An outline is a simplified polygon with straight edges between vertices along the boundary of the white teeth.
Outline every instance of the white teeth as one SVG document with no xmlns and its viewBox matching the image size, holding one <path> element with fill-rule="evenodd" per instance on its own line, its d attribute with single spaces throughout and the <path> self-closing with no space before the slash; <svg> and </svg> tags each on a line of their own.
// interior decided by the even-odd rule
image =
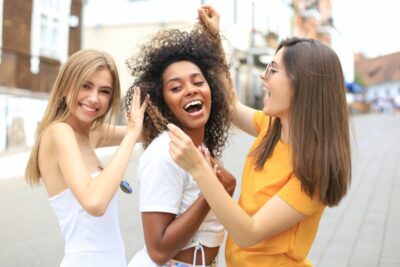
<svg viewBox="0 0 400 267">
<path fill-rule="evenodd" d="M 82 105 L 82 108 L 90 112 L 95 112 L 96 110 L 96 108 L 92 108 L 85 105 Z"/>
<path fill-rule="evenodd" d="M 193 100 L 195 101 L 192 101 L 188 103 L 184 106 L 184 109 L 186 109 L 194 105 L 200 105 L 202 104 L 201 101 L 197 100 Z"/>
<path fill-rule="evenodd" d="M 265 95 L 268 99 L 270 96 L 270 92 L 266 87 L 262 88 L 265 90 Z"/>
</svg>

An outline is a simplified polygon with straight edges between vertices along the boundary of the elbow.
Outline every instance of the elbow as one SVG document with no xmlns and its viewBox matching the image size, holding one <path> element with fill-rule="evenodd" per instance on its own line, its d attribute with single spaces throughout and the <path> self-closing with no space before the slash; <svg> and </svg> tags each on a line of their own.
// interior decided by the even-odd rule
<svg viewBox="0 0 400 267">
<path fill-rule="evenodd" d="M 244 236 L 235 238 L 235 241 L 236 243 L 240 248 L 245 249 L 255 245 L 265 239 L 261 239 L 260 241 L 260 238 L 252 238 L 252 236 L 248 235 Z"/>
<path fill-rule="evenodd" d="M 100 217 L 104 215 L 106 211 L 107 207 L 102 201 L 97 201 L 91 200 L 93 201 L 89 201 L 83 205 L 82 206 L 85 211 L 92 216 L 96 217 Z"/>
<path fill-rule="evenodd" d="M 166 253 L 164 253 L 160 251 L 149 250 L 148 252 L 150 257 L 153 262 L 157 264 L 157 266 L 164 266 L 171 258 L 171 256 Z"/>
<path fill-rule="evenodd" d="M 251 247 L 253 245 L 255 245 L 255 243 L 250 242 L 246 241 L 242 241 L 236 240 L 236 244 L 242 249 L 245 249 Z"/>
</svg>

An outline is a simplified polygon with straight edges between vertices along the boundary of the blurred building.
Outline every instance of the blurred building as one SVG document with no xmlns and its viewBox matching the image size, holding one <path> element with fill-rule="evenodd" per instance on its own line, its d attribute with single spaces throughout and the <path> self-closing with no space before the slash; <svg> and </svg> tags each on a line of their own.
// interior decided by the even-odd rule
<svg viewBox="0 0 400 267">
<path fill-rule="evenodd" d="M 204 1 L 196 0 L 171 0 L 167 1 L 157 0 L 143 0 L 139 1 L 125 0 L 116 0 L 112 1 L 102 0 L 87 0 L 84 9 L 84 23 L 83 48 L 103 49 L 113 55 L 117 62 L 120 72 L 122 88 L 127 89 L 132 81 L 125 63 L 128 57 L 132 56 L 140 44 L 148 39 L 150 35 L 163 28 L 177 27 L 189 29 L 197 20 L 197 9 L 200 5 L 205 3 L 213 5 L 221 15 L 221 32 L 227 38 L 226 49 L 233 66 L 232 72 L 239 95 L 245 102 L 252 103 L 255 96 L 261 94 L 261 87 L 258 76 L 260 68 L 264 68 L 266 63 L 273 55 L 273 49 L 280 38 L 291 35 L 291 23 L 292 9 L 284 1 L 278 0 L 263 1 L 233 0 Z"/>
<path fill-rule="evenodd" d="M 280 40 L 293 35 L 318 39 L 329 45 L 333 46 L 338 43 L 333 36 L 335 32 L 333 25 L 331 0 L 211 0 L 207 1 L 193 0 L 171 0 L 167 1 L 159 0 L 116 0 L 112 1 L 102 0 L 86 0 L 84 7 L 84 18 L 83 47 L 99 49 L 109 52 L 116 60 L 120 72 L 122 88 L 126 90 L 132 82 L 125 61 L 134 54 L 139 44 L 147 39 L 149 35 L 163 28 L 177 27 L 184 28 L 194 24 L 197 17 L 197 8 L 202 4 L 212 4 L 221 15 L 221 32 L 229 40 L 226 44 L 226 51 L 232 62 L 232 75 L 239 96 L 246 104 L 260 107 L 263 96 L 259 74 L 265 68 L 265 64 L 273 58 L 277 46 Z M 350 82 L 354 79 L 353 74 L 354 64 L 351 52 L 347 52 L 341 61 L 349 68 L 348 75 Z M 338 56 L 342 57 L 341 48 Z"/>
<path fill-rule="evenodd" d="M 365 97 L 368 102 L 371 103 L 373 108 L 378 111 L 391 111 L 395 109 L 400 110 L 400 52 L 398 52 L 367 59 L 360 56 L 358 57 L 355 64 L 356 72 L 360 78 L 360 82 L 365 86 Z"/>
<path fill-rule="evenodd" d="M 48 95 L 60 66 L 70 54 L 80 49 L 81 39 L 82 0 L 0 0 L 0 116 L 0 152 L 11 148 L 24 147 L 32 145 L 36 126 L 43 114 L 47 101 Z"/>
</svg>

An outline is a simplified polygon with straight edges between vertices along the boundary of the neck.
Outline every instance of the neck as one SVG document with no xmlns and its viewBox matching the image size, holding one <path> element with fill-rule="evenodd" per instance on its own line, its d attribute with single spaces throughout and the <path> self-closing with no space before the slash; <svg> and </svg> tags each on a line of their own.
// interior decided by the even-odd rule
<svg viewBox="0 0 400 267">
<path fill-rule="evenodd" d="M 281 118 L 281 126 L 282 124 L 281 133 L 281 140 L 285 143 L 290 143 L 289 136 L 289 122 L 287 118 Z"/>
<path fill-rule="evenodd" d="M 204 128 L 202 129 L 184 129 L 184 131 L 191 139 L 196 147 L 200 146 L 203 143 L 205 134 L 205 130 Z"/>
</svg>

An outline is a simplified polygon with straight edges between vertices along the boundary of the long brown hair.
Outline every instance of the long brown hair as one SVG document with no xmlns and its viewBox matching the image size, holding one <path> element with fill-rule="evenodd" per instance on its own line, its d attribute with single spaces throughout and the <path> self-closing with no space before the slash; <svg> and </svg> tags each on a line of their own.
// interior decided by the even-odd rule
<svg viewBox="0 0 400 267">
<path fill-rule="evenodd" d="M 89 49 L 79 51 L 70 56 L 66 62 L 61 68 L 57 76 L 51 92 L 48 104 L 43 117 L 36 131 L 36 139 L 31 152 L 25 172 L 25 176 L 28 183 L 32 185 L 39 184 L 40 178 L 40 172 L 38 160 L 39 147 L 41 138 L 46 129 L 52 124 L 56 122 L 65 121 L 70 113 L 66 100 L 66 96 L 71 95 L 69 102 L 75 103 L 78 92 L 82 85 L 87 79 L 91 75 L 97 70 L 108 69 L 113 79 L 113 90 L 109 108 L 105 114 L 94 121 L 92 128 L 97 129 L 103 127 L 105 122 L 111 123 L 111 121 L 116 121 L 120 108 L 120 85 L 118 72 L 114 61 L 110 55 L 104 52 Z"/>
<path fill-rule="evenodd" d="M 300 180 L 304 191 L 311 197 L 317 195 L 324 204 L 330 206 L 336 206 L 347 192 L 351 179 L 351 159 L 349 129 L 348 112 L 346 100 L 344 77 L 340 62 L 336 54 L 332 49 L 318 41 L 312 39 L 291 37 L 282 41 L 278 47 L 277 52 L 283 48 L 283 63 L 292 83 L 293 90 L 289 114 L 289 136 L 292 149 L 292 156 L 293 172 Z M 266 161 L 271 155 L 276 144 L 280 138 L 281 128 L 280 118 L 273 118 L 270 122 L 270 127 L 259 146 L 250 154 L 256 156 L 256 169 L 262 169 Z"/>
</svg>

